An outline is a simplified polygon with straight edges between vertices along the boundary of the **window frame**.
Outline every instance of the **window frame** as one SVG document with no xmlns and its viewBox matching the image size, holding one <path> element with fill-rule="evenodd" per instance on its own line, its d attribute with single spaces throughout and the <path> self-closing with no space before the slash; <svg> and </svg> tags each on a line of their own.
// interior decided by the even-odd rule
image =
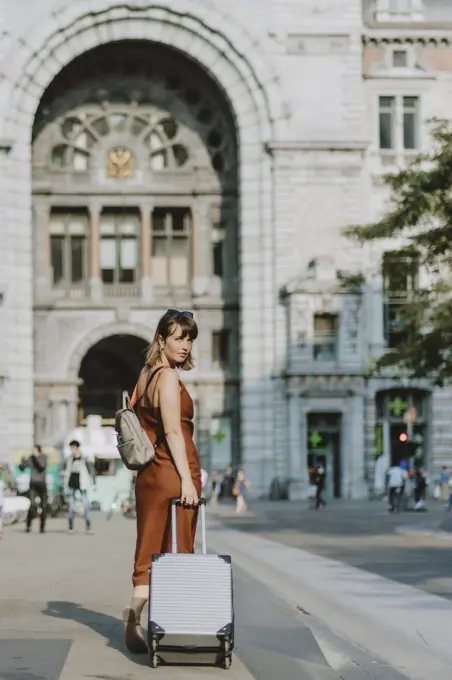
<svg viewBox="0 0 452 680">
<path fill-rule="evenodd" d="M 414 10 L 414 5 L 413 0 L 388 0 L 388 13 L 391 15 L 411 15 Z M 405 8 L 399 5 L 405 3 L 407 3 L 408 6 Z"/>
<path fill-rule="evenodd" d="M 193 211 L 191 205 L 187 205 L 155 206 L 151 214 L 151 239 L 150 239 L 151 276 L 156 287 L 160 289 L 185 289 L 189 287 L 193 274 Z M 179 240 L 181 241 L 185 240 L 187 244 L 187 281 L 179 285 L 172 282 L 172 243 Z M 165 246 L 166 274 L 165 283 L 161 283 L 155 278 L 153 261 L 155 257 L 154 252 L 154 244 L 156 240 L 165 241 Z M 178 210 L 182 213 L 183 229 L 179 232 L 173 228 L 174 216 Z M 164 229 L 155 229 L 155 218 L 159 212 L 163 215 Z"/>
<path fill-rule="evenodd" d="M 384 92 L 380 91 L 376 93 L 376 144 L 378 152 L 381 156 L 406 156 L 412 154 L 416 154 L 421 151 L 423 139 L 422 118 L 422 92 L 414 93 L 407 88 L 402 91 L 394 92 L 389 86 L 388 91 Z M 390 148 L 381 147 L 381 125 L 382 99 L 393 99 L 391 132 L 393 144 Z M 415 106 L 409 113 L 414 113 L 414 147 L 405 147 L 405 115 L 408 110 L 405 103 L 410 99 L 415 100 Z"/>
<path fill-rule="evenodd" d="M 212 275 L 217 278 L 223 280 L 225 277 L 227 267 L 226 256 L 226 245 L 227 231 L 226 224 L 222 221 L 213 221 L 211 227 L 211 257 Z M 221 273 L 217 272 L 215 267 L 216 261 L 215 249 L 219 244 L 220 250 L 219 260 Z"/>
<path fill-rule="evenodd" d="M 105 206 L 100 214 L 99 227 L 99 264 L 100 278 L 103 286 L 134 286 L 139 283 L 141 275 L 140 248 L 141 242 L 141 218 L 139 208 L 130 207 L 126 210 L 116 209 L 113 207 Z M 105 281 L 103 277 L 102 254 L 102 241 L 113 241 L 115 245 L 115 265 L 113 269 L 113 281 Z M 121 266 L 121 245 L 123 241 L 134 241 L 136 245 L 136 263 L 133 269 L 123 270 Z M 126 213 L 136 216 L 136 230 L 134 235 L 121 233 L 121 218 Z M 114 224 L 114 233 L 110 234 L 102 233 L 102 215 L 109 215 Z M 133 281 L 121 281 L 121 271 L 134 271 L 134 276 Z"/>
<path fill-rule="evenodd" d="M 313 313 L 312 321 L 313 327 L 312 358 L 314 362 L 319 364 L 336 363 L 338 360 L 340 315 L 336 312 L 326 312 L 318 311 Z M 334 324 L 334 329 L 331 331 L 322 331 L 316 330 L 316 318 L 329 318 L 333 320 Z M 331 357 L 323 359 L 316 356 L 316 348 L 322 348 L 320 347 L 333 346 L 333 351 Z"/>
<path fill-rule="evenodd" d="M 90 225 L 88 208 L 81 207 L 67 208 L 56 206 L 52 206 L 49 212 L 49 233 L 48 233 L 50 252 L 50 266 L 52 274 L 52 288 L 56 289 L 63 288 L 74 288 L 87 284 L 89 275 L 88 250 L 89 224 Z M 72 241 L 77 238 L 82 240 L 82 276 L 79 280 L 73 281 L 73 256 Z M 62 241 L 62 277 L 60 281 L 55 281 L 55 270 L 53 264 L 53 243 L 54 239 L 58 239 Z M 75 215 L 85 217 L 84 230 L 80 233 L 71 233 L 70 228 L 70 219 Z M 52 216 L 58 216 L 63 223 L 63 231 L 60 233 L 52 231 Z"/>
<path fill-rule="evenodd" d="M 222 328 L 218 329 L 211 330 L 211 364 L 213 368 L 217 370 L 219 369 L 224 371 L 229 369 L 231 364 L 231 330 L 228 328 Z M 215 359 L 216 349 L 216 338 L 218 338 L 218 357 Z M 222 347 L 223 341 L 225 344 L 225 352 L 223 357 L 222 355 Z"/>
<path fill-rule="evenodd" d="M 409 253 L 389 251 L 383 254 L 382 261 L 381 270 L 383 282 L 383 310 L 384 334 L 385 344 L 388 349 L 396 349 L 406 336 L 403 322 L 399 321 L 399 327 L 397 330 L 397 314 L 403 307 L 416 293 L 419 287 L 420 265 L 419 260 Z M 389 278 L 387 268 L 392 259 L 392 265 L 400 269 L 400 264 L 409 263 L 412 272 L 408 270 L 406 276 L 406 287 L 399 290 L 391 290 L 390 284 L 388 286 Z"/>
</svg>

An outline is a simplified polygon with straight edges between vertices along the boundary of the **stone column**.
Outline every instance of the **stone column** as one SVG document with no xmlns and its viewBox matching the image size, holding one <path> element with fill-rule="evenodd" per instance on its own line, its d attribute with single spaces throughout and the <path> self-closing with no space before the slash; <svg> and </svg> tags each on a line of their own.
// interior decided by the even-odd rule
<svg viewBox="0 0 452 680">
<path fill-rule="evenodd" d="M 192 291 L 194 296 L 199 297 L 209 294 L 211 275 L 211 262 L 212 258 L 211 253 L 212 246 L 211 241 L 211 228 L 210 205 L 207 200 L 197 199 L 193 210 L 192 235 L 193 270 L 192 285 Z"/>
<path fill-rule="evenodd" d="M 348 399 L 348 406 L 346 416 L 346 423 L 347 432 L 345 446 L 342 450 L 344 454 L 342 458 L 345 464 L 346 474 L 344 478 L 344 496 L 354 498 L 362 498 L 367 496 L 367 486 L 365 482 L 364 475 L 365 452 L 364 449 L 364 395 L 359 394 L 355 394 Z"/>
<path fill-rule="evenodd" d="M 51 244 L 49 227 L 50 219 L 49 205 L 45 202 L 36 202 L 33 208 L 34 217 L 33 222 L 33 239 L 35 283 L 36 287 L 35 293 L 38 298 L 49 295 L 52 287 L 51 248 Z"/>
<path fill-rule="evenodd" d="M 141 290 L 142 302 L 146 304 L 151 304 L 153 297 L 153 288 L 151 266 L 151 257 L 152 239 L 151 230 L 152 228 L 151 215 L 153 207 L 152 203 L 146 202 L 140 206 L 141 214 L 141 233 L 140 238 L 141 260 L 140 264 L 141 270 Z"/>
<path fill-rule="evenodd" d="M 385 347 L 384 330 L 384 310 L 383 305 L 384 301 L 383 290 L 383 281 L 381 276 L 377 276 L 370 285 L 368 283 L 368 293 L 366 296 L 366 304 L 368 305 L 367 314 L 367 322 L 370 330 L 368 331 L 370 335 L 369 339 L 370 351 L 372 357 L 379 357 L 383 352 Z"/>
<path fill-rule="evenodd" d="M 101 206 L 97 203 L 93 203 L 89 205 L 90 219 L 90 286 L 91 298 L 96 301 L 102 301 L 102 286 L 100 266 L 100 224 Z"/>
<path fill-rule="evenodd" d="M 68 391 L 68 426 L 69 430 L 75 429 L 78 425 L 78 390 L 79 386 L 82 382 L 82 380 L 78 378 L 77 383 L 79 384 L 70 384 Z"/>
<path fill-rule="evenodd" d="M 306 442 L 303 443 L 302 439 L 304 430 L 302 422 L 301 401 L 298 388 L 294 387 L 289 389 L 287 394 L 288 402 L 288 454 L 290 486 L 290 500 L 296 500 L 304 497 L 306 472 Z"/>
</svg>

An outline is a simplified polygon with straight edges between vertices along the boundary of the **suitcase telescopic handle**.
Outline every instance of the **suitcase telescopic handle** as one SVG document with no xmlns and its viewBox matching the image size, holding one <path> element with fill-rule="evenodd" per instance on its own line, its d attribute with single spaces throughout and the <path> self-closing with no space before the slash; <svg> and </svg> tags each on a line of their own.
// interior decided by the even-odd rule
<svg viewBox="0 0 452 680">
<path fill-rule="evenodd" d="M 172 545 L 172 553 L 176 555 L 178 551 L 177 540 L 177 518 L 176 507 L 182 505 L 179 498 L 175 498 L 171 500 L 171 523 Z M 206 524 L 206 498 L 200 498 L 199 503 L 201 519 L 201 546 L 202 554 L 207 554 Z"/>
</svg>

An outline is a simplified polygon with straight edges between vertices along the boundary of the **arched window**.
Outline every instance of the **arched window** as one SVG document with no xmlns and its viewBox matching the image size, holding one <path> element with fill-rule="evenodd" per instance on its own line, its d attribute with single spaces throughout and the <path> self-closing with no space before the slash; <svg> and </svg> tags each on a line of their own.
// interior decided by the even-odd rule
<svg viewBox="0 0 452 680">
<path fill-rule="evenodd" d="M 236 205 L 237 187 L 237 142 L 234 123 L 229 105 L 220 89 L 198 65 L 167 48 L 147 43 L 129 42 L 123 48 L 116 44 L 97 48 L 75 60 L 61 72 L 46 92 L 37 112 L 33 134 L 33 165 L 34 193 L 39 196 L 39 206 L 48 204 L 50 213 L 64 214 L 67 225 L 80 221 L 80 211 L 85 215 L 84 227 L 62 226 L 52 217 L 49 228 L 40 211 L 37 226 L 51 241 L 53 284 L 70 296 L 73 286 L 97 298 L 141 295 L 140 279 L 152 279 L 152 291 L 163 299 L 170 291 L 190 293 L 192 282 L 210 279 L 216 296 L 237 287 Z M 36 269 L 45 270 L 42 262 Z M 44 257 L 36 251 L 35 258 Z"/>
</svg>

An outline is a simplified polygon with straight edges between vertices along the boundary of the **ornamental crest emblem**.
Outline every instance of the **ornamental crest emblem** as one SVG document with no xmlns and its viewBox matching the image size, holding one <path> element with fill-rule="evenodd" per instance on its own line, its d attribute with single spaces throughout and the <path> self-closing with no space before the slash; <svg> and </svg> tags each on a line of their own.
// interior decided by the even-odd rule
<svg viewBox="0 0 452 680">
<path fill-rule="evenodd" d="M 107 172 L 109 177 L 116 179 L 124 179 L 129 177 L 132 175 L 133 167 L 133 157 L 132 153 L 128 148 L 118 147 L 111 150 L 108 157 L 108 163 Z"/>
</svg>

